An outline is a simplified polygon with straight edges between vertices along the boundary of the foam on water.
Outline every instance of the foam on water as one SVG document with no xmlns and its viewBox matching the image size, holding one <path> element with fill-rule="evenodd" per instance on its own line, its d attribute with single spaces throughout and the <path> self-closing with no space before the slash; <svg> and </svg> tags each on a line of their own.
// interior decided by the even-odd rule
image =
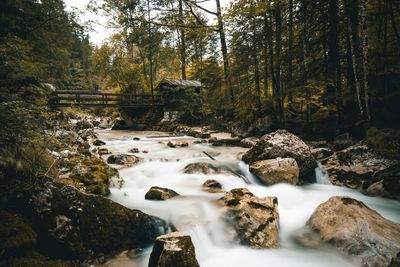
<svg viewBox="0 0 400 267">
<path fill-rule="evenodd" d="M 278 184 L 271 186 L 264 186 L 249 172 L 248 165 L 238 159 L 247 149 L 236 147 L 213 147 L 208 144 L 193 144 L 194 137 L 154 137 L 156 135 L 165 136 L 165 133 L 153 132 L 137 132 L 100 130 L 99 138 L 106 141 L 108 149 L 114 153 L 126 153 L 132 148 L 137 147 L 141 151 L 146 150 L 150 153 L 134 154 L 145 159 L 142 163 L 132 167 L 120 169 L 120 174 L 125 182 L 122 188 L 112 188 L 110 198 L 130 208 L 134 208 L 162 218 L 174 224 L 180 231 L 190 234 L 196 249 L 196 254 L 201 267 L 216 267 L 227 266 L 231 267 L 300 266 L 357 266 L 353 263 L 339 255 L 333 250 L 322 250 L 308 249 L 301 246 L 294 239 L 303 229 L 307 220 L 318 205 L 328 200 L 331 196 L 344 195 L 360 200 L 389 220 L 400 222 L 400 203 L 393 200 L 365 196 L 358 192 L 347 188 L 330 185 L 327 173 L 323 170 L 321 165 L 315 170 L 318 183 L 305 186 L 297 186 L 286 184 Z M 214 194 L 202 191 L 202 185 L 206 179 L 214 179 L 220 182 L 225 191 L 244 186 L 259 197 L 270 196 L 278 197 L 278 207 L 280 218 L 280 247 L 276 249 L 252 249 L 238 244 L 234 237 L 234 231 L 221 218 L 221 210 L 216 201 L 223 195 L 220 193 Z M 182 171 L 188 163 L 206 161 L 221 166 L 226 166 L 247 177 L 251 184 L 247 184 L 240 178 L 234 175 L 224 174 L 205 175 L 201 174 L 186 174 Z M 148 201 L 143 198 L 151 186 L 167 187 L 178 192 L 181 196 L 165 201 Z M 147 266 L 151 247 L 140 257 L 128 260 L 134 266 Z M 168 148 L 166 143 L 172 140 L 184 140 L 189 142 L 191 146 L 184 148 Z M 128 261 L 117 258 L 109 266 L 122 266 Z M 215 154 L 216 162 L 209 159 L 203 151 Z M 140 137 L 139 141 L 134 141 L 132 137 Z"/>
</svg>

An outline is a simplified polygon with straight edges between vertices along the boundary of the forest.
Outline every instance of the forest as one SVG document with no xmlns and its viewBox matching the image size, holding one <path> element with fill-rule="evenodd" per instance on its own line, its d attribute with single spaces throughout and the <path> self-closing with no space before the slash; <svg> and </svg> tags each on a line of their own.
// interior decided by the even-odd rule
<svg viewBox="0 0 400 267">
<path fill-rule="evenodd" d="M 85 10 L 67 8 L 73 0 L 1 0 L 0 5 L 0 236 L 0 266 L 121 266 L 178 267 L 255 266 L 268 262 L 276 266 L 400 266 L 400 10 L 400 2 L 395 0 L 87 0 Z M 81 22 L 83 13 L 104 17 L 107 21 L 102 30 L 112 30 L 112 34 L 100 43 L 92 42 L 94 21 Z M 90 94 L 98 102 L 90 107 L 81 105 L 80 94 Z M 133 106 L 125 104 L 137 96 L 146 96 Z M 57 93 L 62 102 L 53 102 Z"/>
</svg>

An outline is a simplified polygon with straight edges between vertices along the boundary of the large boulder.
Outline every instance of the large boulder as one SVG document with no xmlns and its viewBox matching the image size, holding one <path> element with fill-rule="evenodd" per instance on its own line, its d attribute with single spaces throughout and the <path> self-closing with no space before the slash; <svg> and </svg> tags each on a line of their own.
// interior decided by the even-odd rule
<svg viewBox="0 0 400 267">
<path fill-rule="evenodd" d="M 361 143 L 356 145 L 351 146 L 346 149 L 337 152 L 329 158 L 322 160 L 322 163 L 325 169 L 329 172 L 331 182 L 335 184 L 342 185 L 352 188 L 360 188 L 369 192 L 374 192 L 377 190 L 366 190 L 371 186 L 379 181 L 383 181 L 384 190 L 388 190 L 388 194 L 395 198 L 400 196 L 400 161 L 385 158 L 364 144 Z"/>
<path fill-rule="evenodd" d="M 277 158 L 275 159 L 256 161 L 250 164 L 250 171 L 256 175 L 265 185 L 270 185 L 282 182 L 292 184 L 297 184 L 299 175 L 299 168 L 296 162 L 293 158 Z"/>
<path fill-rule="evenodd" d="M 197 261 L 195 253 L 195 248 L 193 244 L 190 236 L 179 232 L 174 232 L 168 234 L 157 237 L 157 238 L 150 256 L 148 267 L 198 267 L 200 266 Z"/>
<path fill-rule="evenodd" d="M 247 189 L 243 188 L 235 189 L 228 192 L 221 198 L 228 221 L 233 223 L 233 226 L 241 243 L 257 248 L 274 248 L 278 246 L 278 233 L 279 225 L 278 202 L 277 197 L 267 197 L 259 198 L 255 196 Z"/>
<path fill-rule="evenodd" d="M 326 202 L 318 206 L 306 224 L 311 231 L 301 238 L 302 242 L 307 245 L 320 247 L 324 243 L 333 245 L 342 253 L 359 258 L 362 266 L 370 267 L 375 266 L 387 266 L 395 259 L 400 251 L 400 224 L 395 223 L 385 219 L 377 212 L 369 208 L 363 203 L 352 198 L 336 196 L 331 198 Z"/>
<path fill-rule="evenodd" d="M 154 186 L 155 187 L 151 187 L 149 191 L 145 194 L 145 199 L 150 200 L 166 200 L 174 197 L 179 195 L 178 193 L 173 190 L 166 188 L 165 188 Z"/>
<path fill-rule="evenodd" d="M 152 244 L 158 235 L 165 233 L 167 227 L 163 220 L 146 214 L 138 210 L 132 210 L 101 196 L 82 193 L 73 187 L 48 181 L 27 192 L 29 211 L 36 226 L 40 231 L 46 246 L 56 255 L 71 259 L 87 259 L 103 253 L 108 253 L 137 248 L 143 248 Z"/>
<path fill-rule="evenodd" d="M 131 155 L 124 154 L 121 154 L 117 155 L 112 155 L 108 157 L 107 162 L 107 163 L 112 164 L 123 165 L 127 166 L 131 166 L 140 162 L 141 160 L 141 158 Z"/>
<path fill-rule="evenodd" d="M 242 159 L 247 163 L 252 163 L 256 161 L 278 158 L 278 157 L 285 158 L 291 158 L 295 159 L 300 169 L 300 176 L 305 176 L 314 172 L 314 170 L 317 166 L 316 162 L 312 154 L 310 147 L 295 135 L 290 133 L 285 130 L 279 130 L 272 133 L 264 135 L 252 148 L 243 155 Z"/>
</svg>

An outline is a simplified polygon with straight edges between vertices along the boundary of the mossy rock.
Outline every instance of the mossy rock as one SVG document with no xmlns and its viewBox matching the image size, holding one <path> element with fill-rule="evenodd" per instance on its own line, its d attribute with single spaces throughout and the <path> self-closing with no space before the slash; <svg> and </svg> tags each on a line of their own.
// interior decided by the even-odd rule
<svg viewBox="0 0 400 267">
<path fill-rule="evenodd" d="M 390 159 L 400 159 L 400 129 L 387 129 L 379 130 L 374 127 L 368 128 L 367 134 L 366 141 L 369 147 L 370 147 L 375 151 L 380 154 Z"/>
<path fill-rule="evenodd" d="M 14 214 L 8 212 L 0 209 L 0 254 L 2 258 L 6 258 L 21 255 L 35 246 L 37 239 L 37 235 L 35 231 L 24 220 L 21 216 Z"/>
<path fill-rule="evenodd" d="M 101 196 L 83 193 L 72 187 L 50 181 L 47 181 L 30 193 L 29 203 L 37 226 L 46 237 L 44 247 L 52 249 L 52 254 L 66 259 L 83 260 L 98 256 L 100 254 L 106 254 L 131 249 L 147 247 L 152 244 L 157 236 L 164 233 L 167 227 L 163 220 L 146 214 L 138 210 L 132 210 Z"/>
<path fill-rule="evenodd" d="M 0 263 L 0 266 L 15 267 L 27 266 L 31 267 L 71 267 L 75 265 L 59 260 L 55 260 L 49 259 L 38 253 L 29 253 L 28 255 L 21 257 L 8 260 L 5 261 Z"/>
<path fill-rule="evenodd" d="M 60 165 L 72 170 L 71 174 L 69 179 L 65 179 L 61 182 L 71 185 L 77 186 L 77 188 L 86 190 L 85 192 L 103 195 L 109 195 L 110 193 L 109 188 L 110 180 L 113 176 L 118 175 L 118 171 L 115 169 L 109 166 L 101 159 L 94 156 L 87 157 L 83 157 L 80 155 L 76 155 L 71 157 L 67 160 L 63 160 Z M 80 184 L 83 184 L 83 188 Z"/>
</svg>

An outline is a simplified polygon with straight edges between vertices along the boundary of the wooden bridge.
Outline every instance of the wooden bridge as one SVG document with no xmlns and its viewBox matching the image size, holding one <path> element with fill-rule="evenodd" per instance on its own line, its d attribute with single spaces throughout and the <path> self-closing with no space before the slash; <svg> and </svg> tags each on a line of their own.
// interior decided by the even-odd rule
<svg viewBox="0 0 400 267">
<path fill-rule="evenodd" d="M 76 106 L 83 107 L 109 107 L 132 108 L 140 108 L 163 107 L 163 102 L 161 97 L 157 95 L 145 94 L 125 94 L 109 93 L 105 93 L 77 90 L 57 90 L 52 93 L 49 103 L 51 107 L 72 107 Z"/>
</svg>

